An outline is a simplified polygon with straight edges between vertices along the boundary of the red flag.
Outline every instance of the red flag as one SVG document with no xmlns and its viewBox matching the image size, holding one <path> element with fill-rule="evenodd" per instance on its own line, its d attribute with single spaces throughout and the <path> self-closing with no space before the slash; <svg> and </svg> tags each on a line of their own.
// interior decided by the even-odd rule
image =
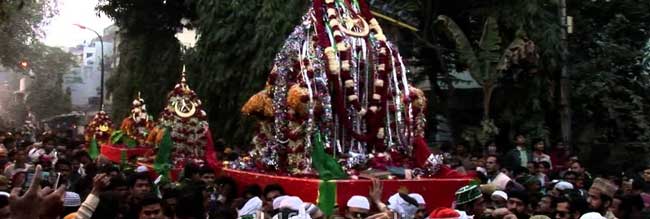
<svg viewBox="0 0 650 219">
<path fill-rule="evenodd" d="M 205 159 L 207 163 L 208 166 L 216 170 L 217 169 L 221 169 L 221 164 L 218 160 L 217 157 L 217 153 L 215 149 L 213 144 L 213 140 L 211 134 L 211 132 L 208 127 L 206 130 L 207 130 L 205 134 L 206 136 L 206 144 L 204 149 L 205 153 Z"/>
<path fill-rule="evenodd" d="M 413 154 L 415 161 L 416 166 L 419 167 L 424 167 L 426 163 L 428 158 L 431 154 L 431 152 L 424 138 L 420 137 L 416 137 L 415 141 L 413 143 L 414 145 L 413 150 Z"/>
</svg>

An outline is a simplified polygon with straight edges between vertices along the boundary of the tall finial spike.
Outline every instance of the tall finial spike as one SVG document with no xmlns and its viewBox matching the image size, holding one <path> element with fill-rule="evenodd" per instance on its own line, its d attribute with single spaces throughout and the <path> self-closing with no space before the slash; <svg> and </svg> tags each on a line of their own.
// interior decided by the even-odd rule
<svg viewBox="0 0 650 219">
<path fill-rule="evenodd" d="M 141 93 L 139 90 L 137 94 L 137 99 L 140 100 L 141 98 Z"/>
<path fill-rule="evenodd" d="M 181 76 L 181 83 L 184 84 L 186 83 L 186 67 L 187 66 L 183 65 L 183 68 Z"/>
</svg>

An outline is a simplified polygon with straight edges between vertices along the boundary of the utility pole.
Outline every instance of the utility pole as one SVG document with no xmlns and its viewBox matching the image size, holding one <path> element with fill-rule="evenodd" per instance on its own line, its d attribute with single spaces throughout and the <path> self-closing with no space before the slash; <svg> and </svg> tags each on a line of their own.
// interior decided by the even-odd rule
<svg viewBox="0 0 650 219">
<path fill-rule="evenodd" d="M 101 52 L 100 51 L 101 56 L 100 63 L 100 100 L 99 107 L 100 105 L 99 111 L 103 111 L 104 105 L 104 43 L 101 35 L 96 31 L 92 29 L 82 25 L 78 24 L 72 24 L 82 29 L 88 30 L 96 34 L 100 42 L 100 46 Z"/>
<path fill-rule="evenodd" d="M 562 141 L 571 147 L 571 126 L 572 118 L 571 120 L 570 96 L 570 84 L 569 75 L 567 67 L 568 61 L 568 51 L 567 30 L 569 26 L 567 20 L 566 4 L 566 0 L 559 0 L 558 8 L 561 27 L 560 38 L 561 56 L 560 101 L 560 117 Z"/>
</svg>

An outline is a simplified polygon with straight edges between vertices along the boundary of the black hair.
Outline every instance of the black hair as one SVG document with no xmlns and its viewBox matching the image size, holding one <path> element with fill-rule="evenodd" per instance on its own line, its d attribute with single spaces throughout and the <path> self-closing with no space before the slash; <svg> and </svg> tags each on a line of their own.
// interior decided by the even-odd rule
<svg viewBox="0 0 650 219">
<path fill-rule="evenodd" d="M 119 167 L 112 165 L 104 165 L 99 168 L 100 173 L 104 173 L 109 174 L 112 172 L 120 172 L 120 171 Z"/>
<path fill-rule="evenodd" d="M 265 198 L 267 194 L 271 192 L 276 191 L 281 195 L 285 195 L 286 194 L 282 186 L 278 184 L 268 184 L 264 189 L 263 194 Z"/>
<path fill-rule="evenodd" d="M 573 162 L 574 163 L 578 163 L 582 169 L 584 167 L 583 163 L 578 159 Z"/>
<path fill-rule="evenodd" d="M 117 187 L 127 186 L 127 182 L 125 178 L 123 176 L 119 175 L 117 176 L 115 176 L 111 177 L 110 182 L 106 189 L 107 190 L 113 190 L 119 188 Z"/>
<path fill-rule="evenodd" d="M 526 135 L 522 132 L 516 132 L 516 134 L 514 136 L 515 141 L 517 138 L 518 137 L 520 136 L 526 138 Z"/>
<path fill-rule="evenodd" d="M 486 162 L 488 158 L 493 157 L 495 158 L 496 162 L 496 163 L 500 165 L 501 163 L 501 162 L 500 158 L 496 155 L 487 155 L 486 158 Z"/>
<path fill-rule="evenodd" d="M 582 191 L 578 189 L 573 189 L 571 190 L 565 191 L 565 193 L 564 197 L 568 199 L 570 203 L 572 211 L 572 212 L 587 213 L 589 210 L 589 204 L 586 199 L 586 194 Z"/>
<path fill-rule="evenodd" d="M 19 146 L 21 148 L 25 148 L 29 147 L 29 146 L 34 144 L 35 143 L 28 140 L 25 141 L 22 141 Z"/>
<path fill-rule="evenodd" d="M 245 187 L 244 188 L 243 193 L 244 197 L 245 197 L 252 196 L 250 197 L 257 196 L 261 196 L 262 194 L 262 188 L 257 184 L 252 184 Z"/>
<path fill-rule="evenodd" d="M 118 218 L 120 211 L 115 209 L 120 209 L 120 204 L 121 196 L 114 192 L 105 192 L 100 195 L 100 201 L 90 219 L 111 219 Z"/>
<path fill-rule="evenodd" d="M 139 208 L 138 212 L 140 211 L 142 207 L 150 205 L 158 204 L 162 204 L 162 200 L 152 193 L 148 193 L 143 196 L 143 197 L 139 202 Z"/>
<path fill-rule="evenodd" d="M 58 170 L 58 166 L 61 165 L 69 165 L 67 166 L 72 167 L 71 163 L 68 160 L 64 159 L 58 159 L 54 166 L 56 171 L 57 168 Z"/>
<path fill-rule="evenodd" d="M 195 175 L 200 174 L 200 167 L 197 165 L 193 163 L 186 164 L 183 170 L 183 178 L 190 178 L 194 176 Z"/>
<path fill-rule="evenodd" d="M 176 218 L 196 218 L 196 219 L 205 217 L 204 213 L 205 211 L 203 203 L 203 197 L 202 190 L 198 189 L 194 186 L 186 186 L 181 190 L 177 199 L 176 214 Z"/>
<path fill-rule="evenodd" d="M 520 200 L 526 205 L 528 205 L 530 202 L 529 195 L 525 192 L 527 191 L 519 190 L 510 190 L 512 191 L 507 191 L 508 197 L 508 199 L 516 198 Z"/>
<path fill-rule="evenodd" d="M 237 185 L 236 181 L 232 178 L 226 176 L 222 176 L 224 177 L 220 177 L 216 182 L 216 185 L 222 186 L 223 185 L 229 185 L 231 188 L 232 192 L 226 197 L 228 201 L 230 201 L 234 200 L 237 196 L 238 195 L 237 190 Z"/>
<path fill-rule="evenodd" d="M 554 210 L 555 208 L 557 203 L 557 199 L 551 195 L 549 194 L 548 194 L 541 196 L 542 197 L 538 200 L 544 199 L 543 198 L 547 197 L 551 199 L 551 206 Z"/>
<path fill-rule="evenodd" d="M 207 165 L 203 165 L 205 166 L 200 167 L 198 173 L 202 176 L 206 174 L 215 174 L 214 170 Z"/>
<path fill-rule="evenodd" d="M 128 203 L 133 206 L 133 207 L 128 210 L 126 218 L 138 218 L 141 210 L 146 206 L 158 204 L 162 206 L 162 201 L 155 194 L 151 193 L 147 193 L 140 199 L 139 199 L 133 203 Z"/>
<path fill-rule="evenodd" d="M 151 183 L 149 177 L 146 173 L 137 173 L 130 175 L 127 180 L 128 189 L 129 188 L 133 188 L 138 180 L 145 180 L 149 183 Z"/>
<path fill-rule="evenodd" d="M 162 194 L 163 200 L 169 199 L 172 198 L 178 198 L 179 194 L 179 190 L 175 188 L 167 187 L 169 188 L 166 188 L 162 189 Z"/>
<path fill-rule="evenodd" d="M 577 177 L 578 175 L 578 173 L 573 171 L 568 171 L 564 173 L 563 178 L 566 178 L 567 175 L 573 175 Z"/>
<path fill-rule="evenodd" d="M 517 167 L 514 167 L 512 171 L 513 171 L 513 175 L 516 176 L 521 174 L 525 174 L 526 175 L 530 174 L 530 172 L 528 168 L 519 166 L 515 166 Z"/>
</svg>

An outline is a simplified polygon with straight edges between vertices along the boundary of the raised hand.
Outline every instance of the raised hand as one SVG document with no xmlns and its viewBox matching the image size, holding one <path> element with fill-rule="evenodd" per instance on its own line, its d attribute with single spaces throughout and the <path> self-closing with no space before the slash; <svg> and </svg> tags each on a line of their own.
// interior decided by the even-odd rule
<svg viewBox="0 0 650 219">
<path fill-rule="evenodd" d="M 372 200 L 372 201 L 376 202 L 381 201 L 382 192 L 383 190 L 383 186 L 379 179 L 375 178 L 371 178 L 372 185 L 369 195 Z"/>
<path fill-rule="evenodd" d="M 15 187 L 11 192 L 9 200 L 10 202 L 11 218 L 16 219 L 32 219 L 45 218 L 56 217 L 57 213 L 63 208 L 63 199 L 65 192 L 65 187 L 63 185 L 56 190 L 47 187 L 42 190 L 40 185 L 42 170 L 40 165 L 35 168 L 35 174 L 28 190 L 21 196 L 21 187 Z"/>
<path fill-rule="evenodd" d="M 91 193 L 92 194 L 98 196 L 99 196 L 99 193 L 103 191 L 110 183 L 110 181 L 111 177 L 104 173 L 96 175 L 93 179 L 93 187 Z"/>
</svg>

